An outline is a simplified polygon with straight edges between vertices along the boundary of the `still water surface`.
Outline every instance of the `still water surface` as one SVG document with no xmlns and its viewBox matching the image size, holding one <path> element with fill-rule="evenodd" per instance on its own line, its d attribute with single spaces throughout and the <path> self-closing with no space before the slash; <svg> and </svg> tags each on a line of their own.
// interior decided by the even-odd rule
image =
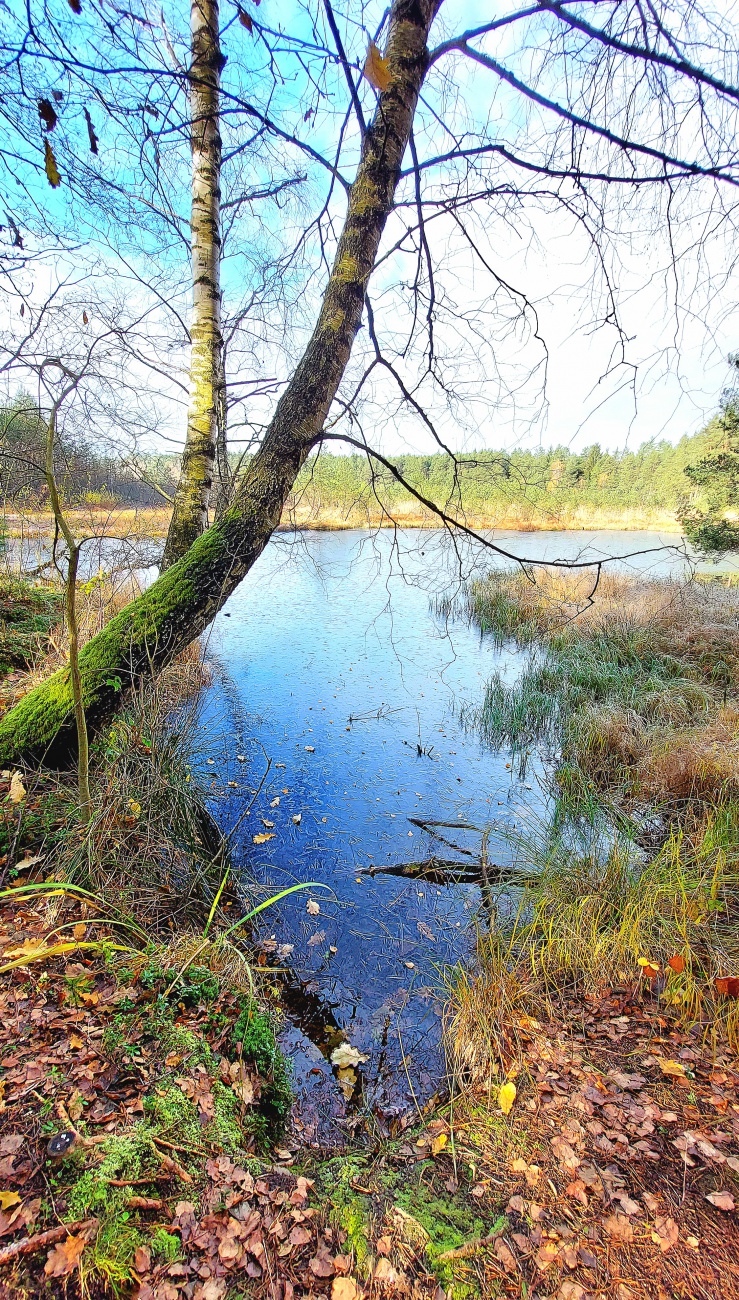
<svg viewBox="0 0 739 1300">
<path fill-rule="evenodd" d="M 479 891 L 473 884 L 443 887 L 367 870 L 441 855 L 457 857 L 416 824 L 421 819 L 491 826 L 490 858 L 500 863 L 511 859 L 507 834 L 543 809 L 535 765 L 522 783 L 512 774 L 507 754 L 486 748 L 458 722 L 461 706 L 480 704 L 486 682 L 495 669 L 514 679 L 524 659 L 521 651 L 497 649 L 464 621 L 448 623 L 434 614 L 434 599 L 492 563 L 489 552 L 454 551 L 440 532 L 357 532 L 278 535 L 216 620 L 208 643 L 214 678 L 205 703 L 205 739 L 218 819 L 226 832 L 234 827 L 234 863 L 243 876 L 277 890 L 299 881 L 321 881 L 332 889 L 298 894 L 267 913 L 263 934 L 268 946 L 292 944 L 290 955 L 271 952 L 270 963 L 290 965 L 292 1018 L 283 1042 L 293 1059 L 305 1141 L 339 1139 L 360 1097 L 382 1117 L 391 1118 L 424 1101 L 443 1084 L 445 1069 L 440 1051 L 441 971 L 470 954 L 481 918 Z M 677 539 L 641 533 L 497 534 L 496 540 L 527 558 L 633 556 L 618 567 L 663 575 L 683 568 L 684 560 L 672 550 L 651 550 Z M 341 1039 L 350 1042 L 367 1058 L 348 1111 L 328 1056 Z M 477 854 L 480 833 L 441 831 Z M 258 834 L 274 836 L 255 845 Z M 308 911 L 310 897 L 321 909 Z"/>
</svg>

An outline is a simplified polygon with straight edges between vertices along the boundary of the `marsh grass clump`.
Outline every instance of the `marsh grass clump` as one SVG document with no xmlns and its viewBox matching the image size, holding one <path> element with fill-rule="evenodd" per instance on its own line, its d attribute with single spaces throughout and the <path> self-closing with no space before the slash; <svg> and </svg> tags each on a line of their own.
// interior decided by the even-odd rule
<svg viewBox="0 0 739 1300">
<path fill-rule="evenodd" d="M 583 1001 L 615 986 L 642 990 L 655 998 L 684 1027 L 698 1030 L 699 1035 L 739 1045 L 739 1002 L 720 993 L 717 978 L 735 970 L 739 961 L 739 803 L 723 803 L 688 827 L 674 826 L 659 850 L 651 854 L 636 849 L 631 839 L 613 834 L 612 828 L 592 840 L 586 852 L 573 846 L 572 840 L 551 832 L 519 842 L 520 856 L 529 869 L 527 883 L 505 921 L 478 941 L 478 967 L 473 973 L 460 968 L 448 977 L 446 1037 L 454 1067 L 469 1078 L 491 1081 L 517 1054 L 516 1031 L 530 1017 L 548 1013 L 565 996 Z"/>
<path fill-rule="evenodd" d="M 564 777 L 556 780 L 561 790 L 593 788 L 613 801 L 668 804 L 699 800 L 713 802 L 739 794 L 739 715 L 731 699 L 739 684 L 739 593 L 718 583 L 686 583 L 603 576 L 593 596 L 592 577 L 543 573 L 494 572 L 470 588 L 467 612 L 501 645 L 511 640 L 531 651 L 518 680 L 512 686 L 498 673 L 489 682 L 481 708 L 467 713 L 467 724 L 476 726 L 490 743 L 508 746 L 522 770 L 534 746 L 556 755 Z"/>
<path fill-rule="evenodd" d="M 224 843 L 210 814 L 205 780 L 199 776 L 198 757 L 202 742 L 199 737 L 197 700 L 190 697 L 190 664 L 185 675 L 186 698 L 179 698 L 170 671 L 130 695 L 119 714 L 93 745 L 90 775 L 91 815 L 87 826 L 80 828 L 73 783 L 58 779 L 44 797 L 53 801 L 56 824 L 52 830 L 57 868 L 64 878 L 111 902 L 154 933 L 164 925 L 170 930 L 187 924 L 189 917 L 206 917 L 224 870 Z M 22 817 L 38 819 L 30 799 Z"/>
</svg>

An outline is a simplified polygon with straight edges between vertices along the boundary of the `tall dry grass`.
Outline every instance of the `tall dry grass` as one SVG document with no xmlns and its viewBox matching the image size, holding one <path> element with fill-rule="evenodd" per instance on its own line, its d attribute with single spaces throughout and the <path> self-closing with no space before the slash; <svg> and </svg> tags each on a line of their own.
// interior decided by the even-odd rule
<svg viewBox="0 0 739 1300">
<path fill-rule="evenodd" d="M 739 687 L 739 590 L 716 583 L 657 581 L 605 574 L 592 596 L 592 576 L 544 572 L 533 581 L 520 573 L 494 573 L 471 589 L 469 614 L 502 645 L 509 639 L 531 648 L 531 657 L 514 686 L 498 675 L 490 681 L 482 707 L 466 718 L 493 742 L 508 745 L 523 762 L 533 746 L 543 745 L 559 755 L 564 772 L 560 790 L 584 790 L 589 784 L 613 798 L 678 806 L 694 799 L 714 801 L 739 794 L 739 709 L 734 701 Z"/>
</svg>

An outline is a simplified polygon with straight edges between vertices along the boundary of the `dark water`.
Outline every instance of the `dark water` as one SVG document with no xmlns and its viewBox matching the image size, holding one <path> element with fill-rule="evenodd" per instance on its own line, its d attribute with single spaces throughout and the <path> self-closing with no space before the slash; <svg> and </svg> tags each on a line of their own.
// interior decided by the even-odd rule
<svg viewBox="0 0 739 1300">
<path fill-rule="evenodd" d="M 269 964 L 290 965 L 292 1021 L 283 1043 L 293 1057 L 306 1141 L 336 1137 L 364 1104 L 386 1120 L 422 1103 L 443 1085 L 445 1070 L 439 1047 L 442 969 L 469 956 L 481 917 L 479 890 L 473 884 L 442 887 L 390 875 L 367 875 L 368 868 L 423 860 L 434 854 L 466 860 L 417 826 L 411 818 L 491 826 L 490 859 L 501 864 L 511 859 L 506 833 L 543 809 L 535 768 L 524 785 L 513 777 L 506 753 L 491 752 L 458 724 L 459 708 L 480 703 L 485 683 L 495 668 L 515 678 L 523 658 L 517 651 L 499 651 L 463 622 L 447 624 L 433 613 L 434 598 L 490 563 L 490 554 L 451 550 L 440 533 L 410 531 L 375 535 L 357 532 L 278 536 L 216 621 L 209 643 L 215 677 L 206 702 L 205 734 L 219 822 L 230 830 L 253 798 L 255 803 L 234 834 L 234 862 L 242 875 L 276 890 L 304 880 L 322 882 L 332 889 L 297 894 L 264 915 Z M 675 539 L 633 533 L 561 534 L 496 534 L 524 557 L 580 556 L 590 540 L 592 558 L 644 551 Z M 343 1040 L 366 1056 L 349 1108 L 327 1056 Z M 683 560 L 663 550 L 633 558 L 631 567 L 657 574 L 681 568 Z M 476 855 L 480 833 L 440 831 Z M 255 799 L 268 758 L 272 767 Z M 254 845 L 258 833 L 275 837 Z"/>
</svg>

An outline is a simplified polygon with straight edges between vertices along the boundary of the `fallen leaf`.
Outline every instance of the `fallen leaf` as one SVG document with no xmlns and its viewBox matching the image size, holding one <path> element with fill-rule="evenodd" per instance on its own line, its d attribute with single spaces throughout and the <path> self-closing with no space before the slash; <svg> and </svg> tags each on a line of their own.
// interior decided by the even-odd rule
<svg viewBox="0 0 739 1300">
<path fill-rule="evenodd" d="M 311 898 L 307 900 L 306 909 L 310 915 L 318 915 L 320 912 L 320 904 L 315 900 Z"/>
<path fill-rule="evenodd" d="M 449 1140 L 449 1135 L 445 1132 L 441 1132 L 432 1140 L 431 1147 L 431 1152 L 433 1156 L 439 1155 L 447 1145 Z"/>
<path fill-rule="evenodd" d="M 536 1264 L 540 1271 L 545 1271 L 556 1261 L 559 1251 L 559 1247 L 555 1242 L 546 1241 L 538 1248 L 535 1260 Z"/>
<path fill-rule="evenodd" d="M 685 969 L 685 960 L 683 956 L 678 954 L 668 959 L 667 965 L 677 974 L 682 973 Z"/>
<path fill-rule="evenodd" d="M 276 837 L 274 833 L 269 833 L 265 832 L 253 836 L 253 842 L 255 845 L 262 844 Z"/>
<path fill-rule="evenodd" d="M 739 977 L 718 977 L 715 981 L 716 991 L 725 996 L 735 997 L 739 997 Z M 12 786 L 11 788 L 11 798 L 12 796 Z"/>
<path fill-rule="evenodd" d="M 374 41 L 370 40 L 363 70 L 363 75 L 375 89 L 382 92 L 387 90 L 391 83 L 391 76 L 389 67 Z"/>
<path fill-rule="evenodd" d="M 502 1237 L 499 1237 L 496 1241 L 494 1247 L 494 1253 L 498 1261 L 506 1272 L 511 1273 L 517 1271 L 517 1263 L 514 1254 Z"/>
<path fill-rule="evenodd" d="M 557 1294 L 557 1300 L 586 1300 L 587 1293 L 580 1283 L 568 1279 L 563 1282 Z"/>
<path fill-rule="evenodd" d="M 18 771 L 14 771 L 11 778 L 9 793 L 10 802 L 17 803 L 22 802 L 25 798 L 27 793 L 20 774 Z"/>
<path fill-rule="evenodd" d="M 295 814 L 292 816 L 292 820 L 295 825 L 300 825 L 302 820 L 302 814 Z"/>
<path fill-rule="evenodd" d="M 674 1219 L 668 1216 L 661 1216 L 656 1219 L 655 1226 L 655 1231 L 651 1234 L 653 1243 L 658 1244 L 662 1253 L 666 1253 L 679 1241 L 679 1231 L 678 1226 Z"/>
<path fill-rule="evenodd" d="M 240 24 L 251 34 L 253 33 L 253 20 L 249 14 L 239 7 L 237 11 Z"/>
<path fill-rule="evenodd" d="M 728 1191 L 720 1191 L 707 1194 L 705 1199 L 717 1208 L 725 1211 L 733 1211 L 735 1207 L 734 1197 Z"/>
<path fill-rule="evenodd" d="M 659 1067 L 665 1075 L 674 1077 L 685 1076 L 685 1068 L 683 1064 L 679 1062 L 670 1060 L 660 1059 L 658 1061 Z"/>
<path fill-rule="evenodd" d="M 513 1107 L 516 1098 L 517 1090 L 515 1084 L 509 1081 L 500 1087 L 498 1094 L 498 1104 L 500 1109 L 504 1115 L 508 1115 Z"/>
<path fill-rule="evenodd" d="M 623 1214 L 613 1214 L 606 1217 L 603 1222 L 603 1226 L 608 1235 L 618 1240 L 628 1243 L 634 1242 L 634 1230 L 627 1216 Z"/>
<path fill-rule="evenodd" d="M 312 1239 L 312 1233 L 300 1224 L 296 1224 L 292 1229 L 289 1235 L 288 1240 L 290 1245 L 296 1248 L 308 1244 Z"/>
<path fill-rule="evenodd" d="M 327 1278 L 332 1276 L 335 1271 L 333 1261 L 329 1253 L 326 1243 L 321 1243 L 316 1256 L 310 1259 L 308 1266 L 315 1277 L 320 1278 Z"/>
<path fill-rule="evenodd" d="M 304 746 L 304 750 L 311 753 L 315 752 L 315 747 L 313 746 Z"/>
<path fill-rule="evenodd" d="M 357 1048 L 346 1042 L 335 1048 L 331 1055 L 331 1063 L 340 1068 L 355 1067 L 367 1061 L 368 1057 L 360 1052 Z"/>
<path fill-rule="evenodd" d="M 389 1288 L 395 1288 L 401 1280 L 401 1276 L 387 1258 L 383 1258 L 378 1261 L 373 1274 L 373 1281 Z"/>
<path fill-rule="evenodd" d="M 349 1277 L 338 1277 L 332 1282 L 331 1300 L 359 1300 L 361 1293 L 355 1280 Z"/>
<path fill-rule="evenodd" d="M 48 1254 L 44 1269 L 47 1276 L 60 1277 L 67 1275 L 76 1269 L 87 1242 L 85 1235 L 81 1233 L 77 1235 L 70 1235 L 61 1243 L 53 1248 Z"/>
<path fill-rule="evenodd" d="M 146 1246 L 140 1246 L 136 1248 L 134 1259 L 134 1266 L 137 1273 L 142 1274 L 148 1272 L 151 1265 L 151 1252 Z"/>
<path fill-rule="evenodd" d="M 21 871 L 26 870 L 42 861 L 43 859 L 42 855 L 33 855 L 35 856 L 26 857 L 15 863 L 15 871 Z"/>
<path fill-rule="evenodd" d="M 6 1190 L 0 1191 L 0 1208 L 4 1211 L 14 1206 L 21 1204 L 21 1197 L 18 1193 Z"/>
<path fill-rule="evenodd" d="M 325 942 L 326 938 L 326 934 L 325 930 L 318 930 L 308 939 L 307 946 L 312 947 Z"/>
</svg>

